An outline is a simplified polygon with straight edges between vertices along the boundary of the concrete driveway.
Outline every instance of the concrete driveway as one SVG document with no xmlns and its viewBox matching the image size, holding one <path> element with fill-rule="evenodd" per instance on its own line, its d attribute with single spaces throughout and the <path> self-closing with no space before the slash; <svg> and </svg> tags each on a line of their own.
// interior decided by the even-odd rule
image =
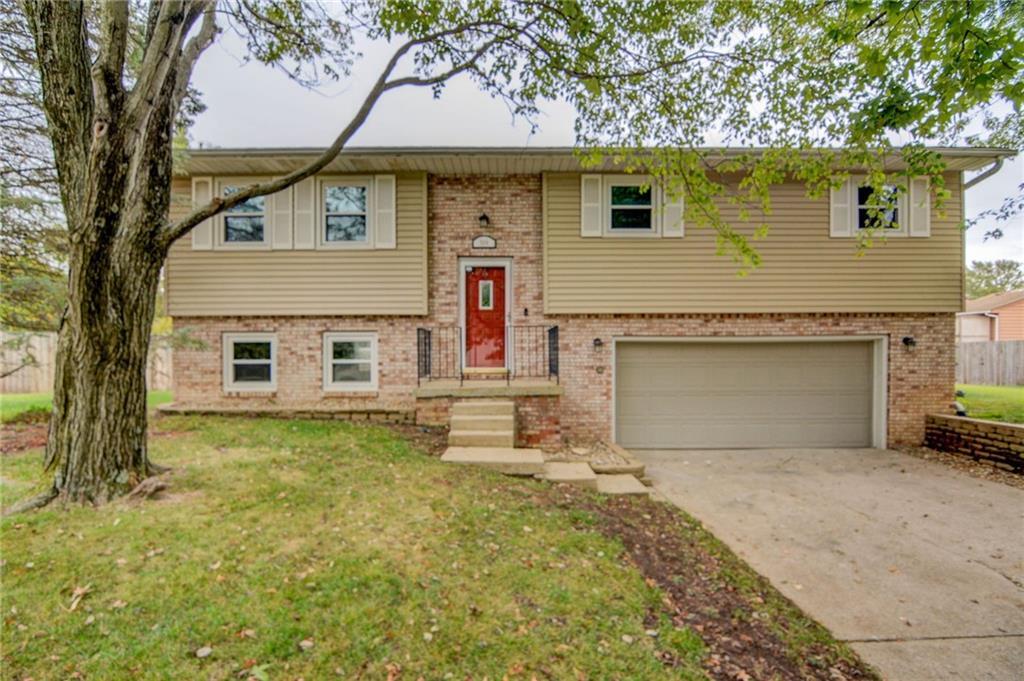
<svg viewBox="0 0 1024 681">
<path fill-rule="evenodd" d="M 754 450 L 732 451 L 661 450 L 634 452 L 644 462 L 657 490 L 699 520 L 787 596 L 893 681 L 986 680 L 1024 680 L 1024 491 L 996 483 L 979 480 L 937 464 L 888 450 Z"/>
</svg>

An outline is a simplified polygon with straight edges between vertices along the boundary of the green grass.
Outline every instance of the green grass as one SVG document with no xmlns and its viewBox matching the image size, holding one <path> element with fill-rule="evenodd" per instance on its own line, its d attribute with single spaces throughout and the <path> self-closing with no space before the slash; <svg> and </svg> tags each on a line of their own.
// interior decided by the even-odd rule
<svg viewBox="0 0 1024 681">
<path fill-rule="evenodd" d="M 1024 386 L 957 385 L 958 389 L 964 391 L 965 396 L 957 399 L 966 407 L 968 416 L 976 418 L 987 419 L 1013 423 L 1024 423 Z"/>
<path fill-rule="evenodd" d="M 79 673 L 88 678 L 245 678 L 244 668 L 255 678 L 383 678 L 401 668 L 401 678 L 587 678 L 700 679 L 703 648 L 699 635 L 662 624 L 658 638 L 645 635 L 647 613 L 661 611 L 662 594 L 623 558 L 623 545 L 596 532 L 583 511 L 552 505 L 544 484 L 439 463 L 387 429 L 335 422 L 166 417 L 155 424 L 162 432 L 151 437 L 151 458 L 175 468 L 169 497 L 136 504 L 119 502 L 98 508 L 52 508 L 3 519 L 2 662 L 4 678 L 64 679 Z M 5 505 L 44 485 L 38 451 L 3 458 L 0 490 Z M 682 669 L 667 669 L 656 656 L 661 645 L 686 661 Z M 197 660 L 196 649 L 211 646 L 211 656 Z"/>
<path fill-rule="evenodd" d="M 52 406 L 52 393 L 47 392 L 29 393 L 0 394 L 0 422 L 6 423 L 11 421 L 37 418 L 41 419 L 48 415 Z M 159 391 L 148 391 L 147 402 L 150 408 L 172 401 L 171 391 L 163 390 Z"/>
</svg>

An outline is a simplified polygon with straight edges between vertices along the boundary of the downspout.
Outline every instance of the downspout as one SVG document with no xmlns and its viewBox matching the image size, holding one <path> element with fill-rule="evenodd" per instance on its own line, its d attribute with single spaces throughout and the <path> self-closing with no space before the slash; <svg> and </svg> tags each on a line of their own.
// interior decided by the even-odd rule
<svg viewBox="0 0 1024 681">
<path fill-rule="evenodd" d="M 991 166 L 978 175 L 966 182 L 961 183 L 961 211 L 965 204 L 965 195 L 967 190 L 979 184 L 999 172 L 1003 165 L 1004 159 L 998 157 Z M 964 230 L 961 235 L 962 260 L 961 265 L 961 298 L 963 301 L 964 295 L 966 272 L 966 231 Z M 966 306 L 962 302 L 961 309 Z M 998 319 L 997 321 L 997 334 L 998 332 Z"/>
<path fill-rule="evenodd" d="M 992 341 L 999 341 L 999 315 L 988 312 L 984 312 L 983 315 L 993 320 L 994 320 L 994 332 L 993 336 Z"/>
<path fill-rule="evenodd" d="M 982 182 L 998 172 L 1003 167 L 1004 159 L 1000 158 L 995 161 L 993 165 L 978 175 L 964 183 L 963 188 L 965 191 Z"/>
</svg>

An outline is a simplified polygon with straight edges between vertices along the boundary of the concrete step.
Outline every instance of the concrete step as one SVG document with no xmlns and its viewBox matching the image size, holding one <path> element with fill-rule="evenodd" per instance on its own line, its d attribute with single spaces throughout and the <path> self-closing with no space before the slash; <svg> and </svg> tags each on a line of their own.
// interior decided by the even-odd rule
<svg viewBox="0 0 1024 681">
<path fill-rule="evenodd" d="M 449 445 L 457 447 L 513 447 L 515 438 L 513 430 L 451 430 L 448 437 Z"/>
<path fill-rule="evenodd" d="M 454 402 L 451 407 L 451 416 L 478 416 L 487 415 L 498 416 L 503 415 L 514 416 L 515 408 L 513 401 L 503 400 L 466 400 Z"/>
<path fill-rule="evenodd" d="M 442 462 L 479 466 L 510 475 L 532 476 L 544 472 L 544 459 L 540 450 L 532 449 L 517 449 L 510 447 L 468 447 L 450 446 L 441 457 Z"/>
<path fill-rule="evenodd" d="M 579 462 L 547 462 L 544 466 L 544 472 L 536 476 L 546 481 L 571 484 L 591 489 L 597 489 L 597 476 L 587 463 Z"/>
<path fill-rule="evenodd" d="M 509 414 L 501 415 L 469 415 L 460 414 L 451 416 L 450 429 L 454 431 L 514 431 L 515 424 L 513 415 Z"/>
<path fill-rule="evenodd" d="M 629 495 L 650 495 L 650 490 L 633 475 L 621 474 L 615 474 L 611 475 L 597 475 L 596 486 L 597 491 L 606 494 Z"/>
</svg>

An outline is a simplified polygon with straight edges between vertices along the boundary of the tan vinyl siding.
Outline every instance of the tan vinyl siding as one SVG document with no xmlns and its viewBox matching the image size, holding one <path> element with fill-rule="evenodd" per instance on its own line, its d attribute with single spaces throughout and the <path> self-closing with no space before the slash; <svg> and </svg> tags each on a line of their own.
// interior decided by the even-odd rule
<svg viewBox="0 0 1024 681">
<path fill-rule="evenodd" d="M 715 234 L 711 229 L 687 224 L 684 239 L 580 238 L 580 178 L 579 174 L 547 173 L 544 184 L 545 263 L 544 270 L 546 313 L 555 314 L 826 312 L 957 312 L 962 306 L 962 266 L 961 197 L 959 173 L 947 173 L 945 180 L 951 195 L 942 212 L 933 211 L 929 238 L 892 237 L 857 257 L 855 239 L 829 237 L 829 199 L 808 199 L 803 184 L 793 182 L 779 186 L 772 193 L 773 214 L 767 218 L 772 230 L 764 241 L 753 242 L 763 259 L 762 266 L 745 277 L 737 276 L 738 266 L 727 256 L 716 256 Z M 759 218 L 744 223 L 737 219 L 735 206 L 722 205 L 722 212 L 743 234 L 752 232 Z"/>
<path fill-rule="evenodd" d="M 999 340 L 1024 340 L 1024 299 L 993 310 L 998 314 L 999 324 Z"/>
<path fill-rule="evenodd" d="M 397 249 L 254 250 L 250 251 L 192 250 L 190 236 L 179 240 L 171 249 L 166 273 L 169 313 L 174 316 L 273 315 L 424 315 L 427 311 L 427 252 L 426 175 L 421 172 L 397 175 L 396 201 Z M 171 216 L 187 212 L 190 201 L 189 179 L 175 179 Z"/>
</svg>

